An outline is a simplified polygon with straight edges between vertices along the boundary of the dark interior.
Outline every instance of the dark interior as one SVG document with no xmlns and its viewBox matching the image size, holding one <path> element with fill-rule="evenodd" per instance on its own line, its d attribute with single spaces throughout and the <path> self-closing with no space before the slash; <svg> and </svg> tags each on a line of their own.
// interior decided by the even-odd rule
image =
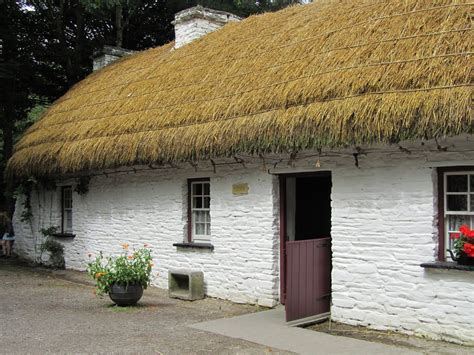
<svg viewBox="0 0 474 355">
<path fill-rule="evenodd" d="M 189 276 L 187 275 L 174 274 L 173 276 L 177 287 L 177 289 L 187 291 L 189 288 Z"/>
<path fill-rule="evenodd" d="M 296 177 L 296 191 L 295 240 L 303 240 L 330 237 L 331 227 L 331 176 L 314 176 L 310 177 Z"/>
</svg>

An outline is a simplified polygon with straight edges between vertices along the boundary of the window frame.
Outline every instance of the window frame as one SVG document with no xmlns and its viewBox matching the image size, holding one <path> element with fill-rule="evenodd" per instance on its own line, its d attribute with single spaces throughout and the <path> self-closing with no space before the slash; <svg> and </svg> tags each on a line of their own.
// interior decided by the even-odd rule
<svg viewBox="0 0 474 355">
<path fill-rule="evenodd" d="M 446 243 L 447 239 L 446 232 L 446 220 L 445 216 L 447 208 L 446 190 L 447 188 L 447 176 L 450 175 L 474 174 L 474 166 L 454 166 L 452 167 L 441 167 L 437 168 L 438 200 L 438 261 L 446 261 Z M 469 211 L 469 197 L 467 208 Z M 448 213 L 451 214 L 456 215 L 456 213 Z M 466 194 L 470 194 L 467 191 Z M 469 186 L 468 187 L 469 192 Z"/>
<path fill-rule="evenodd" d="M 192 203 L 193 193 L 192 189 L 193 183 L 199 182 L 200 183 L 205 182 L 209 183 L 209 198 L 210 196 L 210 178 L 191 178 L 187 180 L 188 194 L 187 203 L 188 203 L 187 230 L 187 240 L 190 244 L 195 242 L 194 229 L 193 212 L 193 208 Z M 205 243 L 210 243 L 211 237 L 210 233 L 205 240 L 204 238 L 199 238 L 197 242 L 200 243 L 200 242 Z M 211 210 L 211 204 L 209 204 L 209 215 Z"/>
<path fill-rule="evenodd" d="M 73 190 L 72 186 L 68 185 L 69 186 L 61 186 L 61 233 L 64 234 L 69 234 L 73 233 L 73 224 L 72 220 L 73 214 Z M 66 230 L 65 221 L 66 210 L 69 210 L 71 214 L 71 228 L 70 230 Z M 71 207 L 66 209 L 65 204 L 65 192 L 70 189 L 71 197 Z"/>
</svg>

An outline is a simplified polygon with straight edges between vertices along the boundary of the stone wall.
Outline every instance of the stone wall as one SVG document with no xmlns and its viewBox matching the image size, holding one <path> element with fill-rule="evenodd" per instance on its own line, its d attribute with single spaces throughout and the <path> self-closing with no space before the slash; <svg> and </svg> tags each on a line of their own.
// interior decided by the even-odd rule
<svg viewBox="0 0 474 355">
<path fill-rule="evenodd" d="M 182 11 L 176 14 L 173 23 L 175 27 L 175 48 L 178 48 L 222 27 L 229 22 L 241 21 L 240 17 L 234 15 L 226 12 L 205 8 L 201 6 L 196 6 Z"/>
<path fill-rule="evenodd" d="M 412 157 L 395 161 L 384 155 L 361 159 L 361 169 L 337 169 L 333 175 L 332 211 L 333 265 L 332 280 L 333 284 L 332 315 L 333 320 L 356 325 L 363 325 L 379 329 L 394 330 L 452 341 L 474 343 L 473 329 L 474 320 L 469 313 L 474 307 L 474 272 L 455 270 L 436 270 L 420 268 L 421 263 L 436 261 L 438 242 L 436 192 L 435 187 L 436 177 L 435 170 L 427 166 L 425 159 Z M 370 168 L 366 164 L 377 165 Z M 472 158 L 465 162 L 472 163 Z"/>
<path fill-rule="evenodd" d="M 117 253 L 121 251 L 120 243 L 128 243 L 132 246 L 139 247 L 146 243 L 152 246 L 157 275 L 153 282 L 157 287 L 167 288 L 168 269 L 189 269 L 203 271 L 207 295 L 243 303 L 255 303 L 265 306 L 274 306 L 278 298 L 278 232 L 276 215 L 273 211 L 275 178 L 256 169 L 240 169 L 241 165 L 234 171 L 224 168 L 216 174 L 211 171 L 197 174 L 190 169 L 162 172 L 154 171 L 103 176 L 91 178 L 88 194 L 81 196 L 74 192 L 73 201 L 73 230 L 76 235 L 75 239 L 64 239 L 66 264 L 68 268 L 84 270 L 90 252 L 95 255 L 100 251 Z M 187 231 L 187 178 L 211 176 L 211 241 L 215 250 L 179 249 L 172 244 L 184 242 Z M 60 225 L 60 200 L 59 193 L 49 191 L 35 190 L 32 194 L 33 218 L 32 225 L 19 222 L 22 206 L 22 199 L 18 200 L 15 218 L 15 226 L 18 237 L 16 251 L 24 258 L 35 259 L 35 240 L 41 241 L 39 229 L 53 225 Z M 232 186 L 236 183 L 249 183 L 249 195 L 232 195 Z"/>
<path fill-rule="evenodd" d="M 108 65 L 125 56 L 131 55 L 135 53 L 135 51 L 130 50 L 119 47 L 109 46 L 105 46 L 97 51 L 95 51 L 92 57 L 93 59 L 93 71 L 98 70 Z"/>
<path fill-rule="evenodd" d="M 357 168 L 352 149 L 320 156 L 320 169 L 315 168 L 317 154 L 292 162 L 283 161 L 275 167 L 269 158 L 266 167 L 273 173 L 331 170 L 333 179 L 332 208 L 333 268 L 332 275 L 332 320 L 379 329 L 387 329 L 464 343 L 474 343 L 472 309 L 474 302 L 474 272 L 455 270 L 436 271 L 422 268 L 419 264 L 436 260 L 438 240 L 437 217 L 436 167 L 474 165 L 473 141 L 470 136 L 441 143 L 448 151 L 438 151 L 435 144 L 418 144 L 367 149 L 359 155 Z M 196 173 L 193 169 L 175 169 L 92 177 L 89 194 L 82 196 L 74 195 L 74 229 L 77 235 L 72 241 L 65 241 L 67 267 L 84 270 L 88 252 L 95 254 L 101 250 L 119 253 L 122 241 L 138 246 L 144 243 L 151 244 L 159 274 L 153 282 L 156 286 L 167 287 L 167 269 L 191 268 L 204 271 L 207 295 L 239 302 L 256 303 L 267 306 L 275 305 L 279 297 L 278 179 L 263 170 L 261 164 L 247 164 L 245 168 L 240 165 L 218 168 L 216 174 L 210 169 Z M 171 244 L 183 241 L 186 233 L 186 178 L 211 177 L 211 207 L 213 252 L 200 250 L 179 250 Z M 59 197 L 53 192 L 32 193 L 32 204 L 34 209 L 33 230 L 59 223 Z M 33 257 L 33 235 L 29 224 L 19 222 L 21 203 L 19 199 L 15 219 L 17 238 L 16 251 L 25 256 Z M 249 195 L 236 196 L 232 194 L 232 183 L 249 183 Z"/>
</svg>

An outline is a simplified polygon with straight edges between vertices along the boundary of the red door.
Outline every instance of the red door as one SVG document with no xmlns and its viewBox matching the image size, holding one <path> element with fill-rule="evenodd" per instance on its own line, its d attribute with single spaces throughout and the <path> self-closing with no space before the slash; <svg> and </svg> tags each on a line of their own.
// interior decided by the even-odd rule
<svg viewBox="0 0 474 355">
<path fill-rule="evenodd" d="M 286 322 L 298 320 L 302 322 L 326 317 L 330 309 L 331 285 L 331 247 L 330 238 L 323 238 L 300 241 L 286 242 L 287 262 L 286 306 Z"/>
</svg>

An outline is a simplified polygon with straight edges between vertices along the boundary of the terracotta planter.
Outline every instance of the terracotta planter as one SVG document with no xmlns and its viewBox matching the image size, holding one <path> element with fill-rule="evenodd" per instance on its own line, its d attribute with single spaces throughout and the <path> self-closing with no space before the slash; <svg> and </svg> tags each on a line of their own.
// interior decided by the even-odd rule
<svg viewBox="0 0 474 355">
<path fill-rule="evenodd" d="M 109 296 L 114 303 L 118 306 L 129 306 L 136 305 L 141 298 L 143 294 L 143 289 L 142 285 L 138 284 L 132 284 L 126 285 L 118 284 L 114 284 L 109 292 Z"/>
</svg>

